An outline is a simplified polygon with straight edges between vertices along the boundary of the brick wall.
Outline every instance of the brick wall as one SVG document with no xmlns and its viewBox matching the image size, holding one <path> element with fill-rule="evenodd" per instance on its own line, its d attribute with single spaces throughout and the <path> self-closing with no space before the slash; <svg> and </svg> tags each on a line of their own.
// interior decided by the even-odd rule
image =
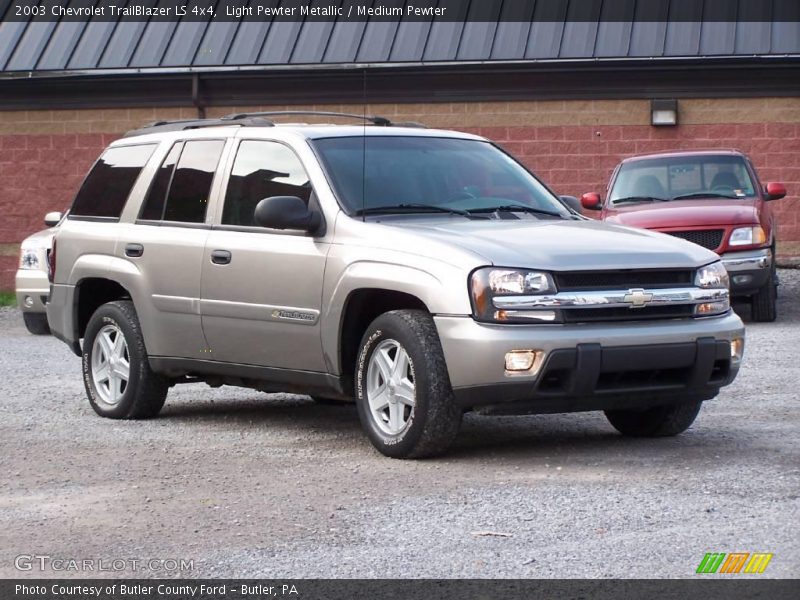
<svg viewBox="0 0 800 600">
<path fill-rule="evenodd" d="M 548 101 L 406 104 L 377 104 L 368 106 L 366 111 L 396 120 L 417 120 L 433 127 L 453 128 L 480 134 L 498 141 L 539 174 L 559 193 L 578 195 L 587 191 L 604 191 L 610 173 L 620 159 L 633 154 L 680 148 L 738 148 L 751 155 L 764 181 L 779 180 L 787 185 L 788 197 L 776 203 L 779 225 L 779 251 L 784 255 L 800 256 L 800 224 L 794 204 L 800 194 L 800 98 L 760 98 L 752 99 L 688 99 L 679 101 L 679 127 L 651 128 L 649 100 Z M 49 210 L 62 210 L 69 204 L 87 169 L 106 145 L 123 132 L 153 120 L 196 117 L 193 108 L 156 109 L 60 110 L 44 111 L 0 111 L 0 289 L 12 289 L 18 243 L 27 235 L 42 228 L 42 217 Z M 209 109 L 209 116 L 249 110 L 311 109 L 362 113 L 363 106 L 318 105 L 303 107 L 291 106 L 227 107 Z"/>
</svg>

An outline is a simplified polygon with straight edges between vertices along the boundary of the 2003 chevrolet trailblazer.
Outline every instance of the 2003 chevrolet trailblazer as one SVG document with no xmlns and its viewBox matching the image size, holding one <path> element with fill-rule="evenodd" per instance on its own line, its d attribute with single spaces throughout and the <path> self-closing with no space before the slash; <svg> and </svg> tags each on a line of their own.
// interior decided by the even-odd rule
<svg viewBox="0 0 800 600">
<path fill-rule="evenodd" d="M 355 400 L 363 427 L 374 445 L 389 457 L 419 457 L 444 452 L 456 436 L 463 412 L 473 409 L 489 415 L 602 410 L 622 434 L 642 436 L 674 435 L 690 427 L 701 405 L 736 377 L 745 343 L 742 322 L 729 308 L 728 276 L 715 253 L 666 235 L 588 221 L 570 210 L 518 162 L 485 139 L 461 133 L 396 126 L 374 117 L 369 126 L 275 125 L 263 115 L 232 115 L 218 120 L 157 124 L 131 133 L 110 145 L 89 173 L 57 235 L 49 258 L 53 282 L 48 316 L 53 332 L 81 356 L 88 399 L 98 415 L 113 418 L 146 418 L 159 413 L 171 384 L 195 381 L 310 394 L 318 399 Z"/>
</svg>

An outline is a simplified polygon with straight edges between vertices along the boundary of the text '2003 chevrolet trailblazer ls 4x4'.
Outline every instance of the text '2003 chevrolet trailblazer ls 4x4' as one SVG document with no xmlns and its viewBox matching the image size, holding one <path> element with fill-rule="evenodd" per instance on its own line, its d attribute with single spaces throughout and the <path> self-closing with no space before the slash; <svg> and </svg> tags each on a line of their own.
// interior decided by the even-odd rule
<svg viewBox="0 0 800 600">
<path fill-rule="evenodd" d="M 671 236 L 590 221 L 575 214 L 514 159 L 485 139 L 461 133 L 397 126 L 376 117 L 369 126 L 275 125 L 263 115 L 235 115 L 214 121 L 159 124 L 134 132 L 110 145 L 90 171 L 56 237 L 49 259 L 53 283 L 48 315 L 53 332 L 82 357 L 86 392 L 96 413 L 109 418 L 142 418 L 157 415 L 172 384 L 191 381 L 312 394 L 317 399 L 355 399 L 365 433 L 380 451 L 392 457 L 418 457 L 444 452 L 455 438 L 464 411 L 473 409 L 489 415 L 603 410 L 620 433 L 641 436 L 675 435 L 690 426 L 702 404 L 735 378 L 745 342 L 742 321 L 730 311 L 727 273 L 715 253 Z"/>
</svg>

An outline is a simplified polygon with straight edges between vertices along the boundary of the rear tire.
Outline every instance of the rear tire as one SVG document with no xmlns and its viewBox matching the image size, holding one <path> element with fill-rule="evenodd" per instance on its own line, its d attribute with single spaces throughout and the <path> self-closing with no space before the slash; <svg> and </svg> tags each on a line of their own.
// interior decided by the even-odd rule
<svg viewBox="0 0 800 600">
<path fill-rule="evenodd" d="M 114 419 L 143 419 L 156 416 L 164 405 L 170 380 L 153 372 L 150 367 L 137 315 L 131 301 L 115 301 L 103 305 L 95 311 L 88 323 L 83 344 L 83 371 L 85 387 L 90 404 L 98 415 Z"/>
<path fill-rule="evenodd" d="M 751 299 L 751 317 L 754 322 L 772 322 L 776 320 L 777 314 L 776 304 L 777 300 L 777 291 L 775 267 L 773 266 L 771 270 L 769 279 L 764 285 Z"/>
<path fill-rule="evenodd" d="M 42 313 L 32 313 L 24 312 L 23 315 L 24 324 L 29 333 L 36 335 L 49 335 L 51 331 L 48 323 L 46 314 Z"/>
<path fill-rule="evenodd" d="M 458 432 L 462 415 L 454 397 L 443 353 L 434 322 L 427 312 L 419 310 L 397 310 L 380 315 L 368 328 L 361 341 L 355 373 L 357 406 L 362 426 L 374 446 L 384 455 L 395 458 L 423 458 L 443 453 L 450 447 Z"/>
<path fill-rule="evenodd" d="M 692 401 L 679 404 L 660 406 L 641 411 L 631 410 L 613 410 L 605 411 L 606 417 L 612 426 L 624 436 L 635 437 L 665 437 L 678 435 L 688 429 L 694 421 L 702 405 L 702 401 Z"/>
</svg>

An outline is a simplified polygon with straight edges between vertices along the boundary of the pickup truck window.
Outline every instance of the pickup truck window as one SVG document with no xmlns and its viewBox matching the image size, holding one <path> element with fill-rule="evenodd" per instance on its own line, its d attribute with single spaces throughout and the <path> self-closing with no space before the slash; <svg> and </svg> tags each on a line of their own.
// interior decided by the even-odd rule
<svg viewBox="0 0 800 600">
<path fill-rule="evenodd" d="M 312 189 L 308 177 L 298 158 L 288 147 L 276 142 L 266 141 L 244 140 L 239 145 L 228 184 L 222 218 L 223 225 L 255 226 L 254 215 L 255 207 L 262 199 L 274 196 L 296 196 L 308 203 Z"/>
<path fill-rule="evenodd" d="M 744 161 L 741 157 L 722 155 L 701 155 L 690 157 L 676 157 L 647 159 L 631 161 L 623 164 L 616 178 L 609 196 L 612 203 L 619 202 L 655 200 L 667 201 L 684 199 L 719 198 L 728 198 L 732 199 L 754 197 L 755 188 Z"/>
<path fill-rule="evenodd" d="M 434 208 L 451 210 L 484 212 L 499 208 L 504 211 L 515 205 L 521 206 L 521 212 L 568 218 L 569 213 L 547 188 L 513 159 L 490 143 L 476 140 L 414 136 L 370 136 L 366 137 L 342 137 L 318 139 L 312 142 L 327 170 L 340 203 L 349 214 L 364 214 L 384 207 L 426 205 L 430 211 Z"/>
<path fill-rule="evenodd" d="M 102 154 L 81 186 L 70 211 L 71 217 L 96 217 L 119 218 L 130 192 L 142 169 L 156 148 L 156 144 L 147 144 L 111 148 Z"/>
</svg>

